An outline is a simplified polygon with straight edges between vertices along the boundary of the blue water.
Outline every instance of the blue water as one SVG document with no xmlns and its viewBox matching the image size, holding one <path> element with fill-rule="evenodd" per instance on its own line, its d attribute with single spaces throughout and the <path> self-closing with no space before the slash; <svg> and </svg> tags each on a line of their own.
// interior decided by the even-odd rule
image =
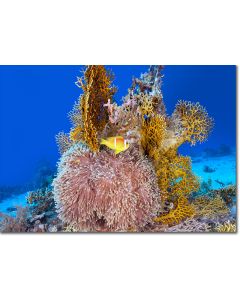
<svg viewBox="0 0 240 300">
<path fill-rule="evenodd" d="M 81 90 L 74 84 L 77 76 L 81 76 L 82 66 L 0 66 L 0 135 L 1 139 L 0 156 L 0 185 L 19 185 L 31 181 L 35 174 L 37 165 L 41 160 L 48 161 L 54 168 L 59 156 L 54 136 L 60 131 L 68 132 L 71 124 L 66 116 L 79 96 Z M 207 142 L 196 147 L 182 146 L 180 150 L 185 154 L 197 155 L 207 148 L 217 148 L 223 143 L 235 149 L 236 143 L 236 66 L 166 66 L 163 71 L 164 76 L 162 90 L 168 114 L 171 114 L 178 99 L 193 101 L 198 101 L 204 106 L 215 121 L 214 129 Z M 115 98 L 119 103 L 129 87 L 133 76 L 137 77 L 143 72 L 147 71 L 148 66 L 107 66 L 115 75 L 114 84 L 119 88 Z"/>
</svg>

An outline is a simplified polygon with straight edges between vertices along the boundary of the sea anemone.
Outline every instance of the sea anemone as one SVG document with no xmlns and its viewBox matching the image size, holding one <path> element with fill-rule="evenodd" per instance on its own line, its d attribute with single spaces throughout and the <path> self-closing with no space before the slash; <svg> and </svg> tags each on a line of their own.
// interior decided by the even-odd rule
<svg viewBox="0 0 240 300">
<path fill-rule="evenodd" d="M 82 144 L 77 144 L 62 156 L 59 166 L 59 172 L 53 183 L 55 199 L 60 219 L 68 225 L 80 231 L 116 231 L 141 230 L 146 224 L 151 223 L 153 218 L 160 209 L 160 192 L 157 183 L 157 179 L 152 164 L 146 157 L 142 156 L 140 151 L 136 147 L 132 147 L 116 156 L 112 152 L 103 150 L 98 153 L 91 152 L 87 147 Z"/>
</svg>

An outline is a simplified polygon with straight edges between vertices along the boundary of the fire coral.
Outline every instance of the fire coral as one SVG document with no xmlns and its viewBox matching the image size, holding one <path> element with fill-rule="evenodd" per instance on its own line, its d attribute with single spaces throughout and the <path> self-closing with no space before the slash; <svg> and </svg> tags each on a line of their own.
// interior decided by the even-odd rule
<svg viewBox="0 0 240 300">
<path fill-rule="evenodd" d="M 110 73 L 105 70 L 104 66 L 98 65 L 88 66 L 84 73 L 84 77 L 77 80 L 76 84 L 82 89 L 84 93 L 80 96 L 78 105 L 77 103 L 73 110 L 70 114 L 70 117 L 73 124 L 73 128 L 70 133 L 71 140 L 76 141 L 83 141 L 89 146 L 92 151 L 97 151 L 99 148 L 99 142 L 98 137 L 104 128 L 108 120 L 108 111 L 104 105 L 109 102 L 107 101 L 112 101 L 112 98 L 116 90 L 115 88 L 111 86 L 112 77 Z"/>
</svg>

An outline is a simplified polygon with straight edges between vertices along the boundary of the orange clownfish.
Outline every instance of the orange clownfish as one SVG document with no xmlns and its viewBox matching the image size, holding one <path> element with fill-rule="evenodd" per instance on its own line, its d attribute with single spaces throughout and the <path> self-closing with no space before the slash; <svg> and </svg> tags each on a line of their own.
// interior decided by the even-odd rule
<svg viewBox="0 0 240 300">
<path fill-rule="evenodd" d="M 125 139 L 121 136 L 117 136 L 115 137 L 110 137 L 106 139 L 102 139 L 100 144 L 103 145 L 104 145 L 113 150 L 115 150 L 115 154 L 117 154 L 123 151 L 124 151 L 129 148 L 129 145 Z"/>
</svg>

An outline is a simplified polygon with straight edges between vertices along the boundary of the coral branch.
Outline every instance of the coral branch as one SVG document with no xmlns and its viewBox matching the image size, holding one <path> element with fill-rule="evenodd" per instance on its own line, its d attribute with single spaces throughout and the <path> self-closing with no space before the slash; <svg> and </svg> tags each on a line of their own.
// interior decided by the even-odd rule
<svg viewBox="0 0 240 300">
<path fill-rule="evenodd" d="M 180 100 L 177 104 L 174 112 L 171 119 L 174 124 L 174 130 L 178 138 L 178 142 L 177 140 L 178 145 L 188 141 L 191 145 L 195 145 L 198 142 L 202 143 L 206 140 L 213 126 L 213 119 L 209 117 L 207 112 L 204 107 L 198 103 L 193 103 L 185 101 Z"/>
<path fill-rule="evenodd" d="M 65 152 L 71 147 L 72 143 L 70 140 L 68 135 L 63 132 L 61 132 L 56 135 L 56 140 L 60 154 L 63 154 Z"/>
<path fill-rule="evenodd" d="M 92 151 L 99 151 L 99 135 L 103 130 L 108 121 L 108 111 L 104 106 L 111 101 L 116 89 L 111 86 L 112 77 L 110 73 L 107 72 L 104 66 L 98 65 L 93 66 L 88 66 L 84 74 L 84 78 L 78 78 L 77 85 L 82 88 L 84 92 L 79 100 L 79 104 L 75 104 L 74 108 L 70 114 L 70 118 L 74 126 L 70 134 L 70 138 L 75 142 L 81 141 L 86 142 Z"/>
<path fill-rule="evenodd" d="M 159 222 L 159 223 L 171 225 L 178 224 L 182 221 L 187 218 L 193 217 L 195 213 L 195 210 L 193 206 L 189 204 L 186 198 L 181 196 L 177 199 L 176 207 L 173 208 L 170 212 L 165 215 L 166 214 L 163 214 L 154 219 L 155 222 Z"/>
</svg>

